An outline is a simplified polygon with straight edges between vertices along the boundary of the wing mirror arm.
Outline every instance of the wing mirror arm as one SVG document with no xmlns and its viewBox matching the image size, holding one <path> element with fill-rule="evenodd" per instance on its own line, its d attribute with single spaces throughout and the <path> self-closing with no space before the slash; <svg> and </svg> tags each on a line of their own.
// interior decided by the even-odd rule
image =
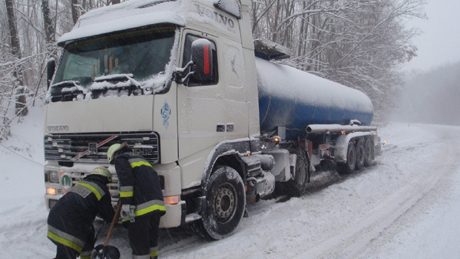
<svg viewBox="0 0 460 259">
<path fill-rule="evenodd" d="M 189 61 L 183 68 L 175 68 L 174 73 L 174 79 L 177 84 L 186 84 L 190 77 L 195 74 L 194 67 L 194 63 L 193 61 Z M 188 74 L 187 72 L 188 70 Z"/>
<path fill-rule="evenodd" d="M 214 61 L 214 57 L 213 46 L 209 40 L 205 39 L 198 39 L 193 41 L 191 45 L 191 51 L 190 62 L 183 68 L 175 68 L 175 82 L 179 84 L 187 84 L 190 77 L 192 77 L 200 82 L 208 82 L 213 80 Z"/>
</svg>

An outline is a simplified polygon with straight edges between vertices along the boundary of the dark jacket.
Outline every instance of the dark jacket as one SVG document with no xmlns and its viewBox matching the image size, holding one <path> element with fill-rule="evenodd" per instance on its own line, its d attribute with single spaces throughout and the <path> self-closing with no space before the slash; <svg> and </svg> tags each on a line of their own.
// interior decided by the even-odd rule
<svg viewBox="0 0 460 259">
<path fill-rule="evenodd" d="M 108 180 L 105 177 L 97 175 L 89 175 L 71 188 L 68 193 L 63 196 L 49 212 L 48 221 L 48 236 L 53 242 L 62 244 L 72 248 L 80 253 L 88 235 L 88 231 L 93 231 L 92 224 L 97 214 L 107 222 L 111 222 L 114 215 L 114 211 L 112 206 L 110 193 L 106 185 Z"/>
<path fill-rule="evenodd" d="M 156 211 L 162 212 L 162 216 L 165 212 L 165 209 L 160 181 L 157 173 L 152 166 L 145 158 L 132 152 L 128 147 L 119 152 L 114 161 L 115 167 L 120 185 L 120 195 L 122 204 L 127 204 L 136 205 L 135 215 L 139 216 Z"/>
</svg>

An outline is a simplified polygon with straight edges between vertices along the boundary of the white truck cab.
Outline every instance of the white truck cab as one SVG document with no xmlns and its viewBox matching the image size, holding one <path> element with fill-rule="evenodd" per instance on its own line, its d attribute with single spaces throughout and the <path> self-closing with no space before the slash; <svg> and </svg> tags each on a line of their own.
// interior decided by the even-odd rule
<svg viewBox="0 0 460 259">
<path fill-rule="evenodd" d="M 149 161 L 160 176 L 167 209 L 166 215 L 161 220 L 161 227 L 176 227 L 184 223 L 187 207 L 180 195 L 201 191 L 202 180 L 212 168 L 213 156 L 221 156 L 217 150 L 220 144 L 237 139 L 248 139 L 252 135 L 259 135 L 256 77 L 254 58 L 254 48 L 247 9 L 249 1 L 238 2 L 233 0 L 217 1 L 208 0 L 178 1 L 150 0 L 134 0 L 91 11 L 81 17 L 72 31 L 62 36 L 57 44 L 65 49 L 49 88 L 46 107 L 45 146 L 46 203 L 49 209 L 71 187 L 97 166 L 106 165 L 114 176 L 114 182 L 109 186 L 115 202 L 118 196 L 117 180 L 114 168 L 107 163 L 106 152 L 112 143 L 126 142 Z"/>
</svg>

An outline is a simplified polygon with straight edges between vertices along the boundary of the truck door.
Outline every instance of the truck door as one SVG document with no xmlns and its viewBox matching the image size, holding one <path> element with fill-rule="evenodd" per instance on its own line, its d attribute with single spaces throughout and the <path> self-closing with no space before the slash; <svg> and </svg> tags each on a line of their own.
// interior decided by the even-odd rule
<svg viewBox="0 0 460 259">
<path fill-rule="evenodd" d="M 204 38 L 208 40 L 212 43 L 213 53 L 213 66 L 211 79 L 203 80 L 192 77 L 184 84 L 179 84 L 177 93 L 178 127 L 179 162 L 182 172 L 182 180 L 183 188 L 187 188 L 200 180 L 207 157 L 209 153 L 217 143 L 225 140 L 226 128 L 226 120 L 224 100 L 224 86 L 219 83 L 219 61 L 217 57 L 218 46 L 216 44 L 218 38 L 207 35 L 205 37 L 198 32 L 186 30 L 181 34 L 183 45 L 182 56 L 178 58 L 182 60 L 181 67 L 185 67 L 190 60 L 191 54 L 191 43 L 198 39 Z"/>
</svg>

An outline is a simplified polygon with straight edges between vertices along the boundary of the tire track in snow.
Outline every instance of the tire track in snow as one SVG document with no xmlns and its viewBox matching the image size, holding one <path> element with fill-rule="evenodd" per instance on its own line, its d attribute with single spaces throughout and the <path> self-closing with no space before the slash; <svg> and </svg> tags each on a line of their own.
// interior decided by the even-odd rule
<svg viewBox="0 0 460 259">
<path fill-rule="evenodd" d="M 416 204 L 406 213 L 400 216 L 395 223 L 388 228 L 377 238 L 372 241 L 364 250 L 360 252 L 360 258 L 406 258 L 410 257 L 415 258 L 459 258 L 460 250 L 452 240 L 456 240 L 458 236 L 459 225 L 457 222 L 457 215 L 453 211 L 459 211 L 458 207 L 460 194 L 460 190 L 458 186 L 460 183 L 460 162 L 457 157 L 460 157 L 460 139 L 458 139 L 460 132 L 451 131 L 443 134 L 444 142 L 449 143 L 446 149 L 440 152 L 443 164 L 440 169 L 434 168 L 431 173 L 437 174 L 441 173 L 442 175 L 438 180 L 433 188 Z M 396 243 L 398 247 L 407 245 L 411 247 L 403 250 L 392 248 Z M 444 229 L 442 235 L 439 234 L 438 228 Z"/>
</svg>

